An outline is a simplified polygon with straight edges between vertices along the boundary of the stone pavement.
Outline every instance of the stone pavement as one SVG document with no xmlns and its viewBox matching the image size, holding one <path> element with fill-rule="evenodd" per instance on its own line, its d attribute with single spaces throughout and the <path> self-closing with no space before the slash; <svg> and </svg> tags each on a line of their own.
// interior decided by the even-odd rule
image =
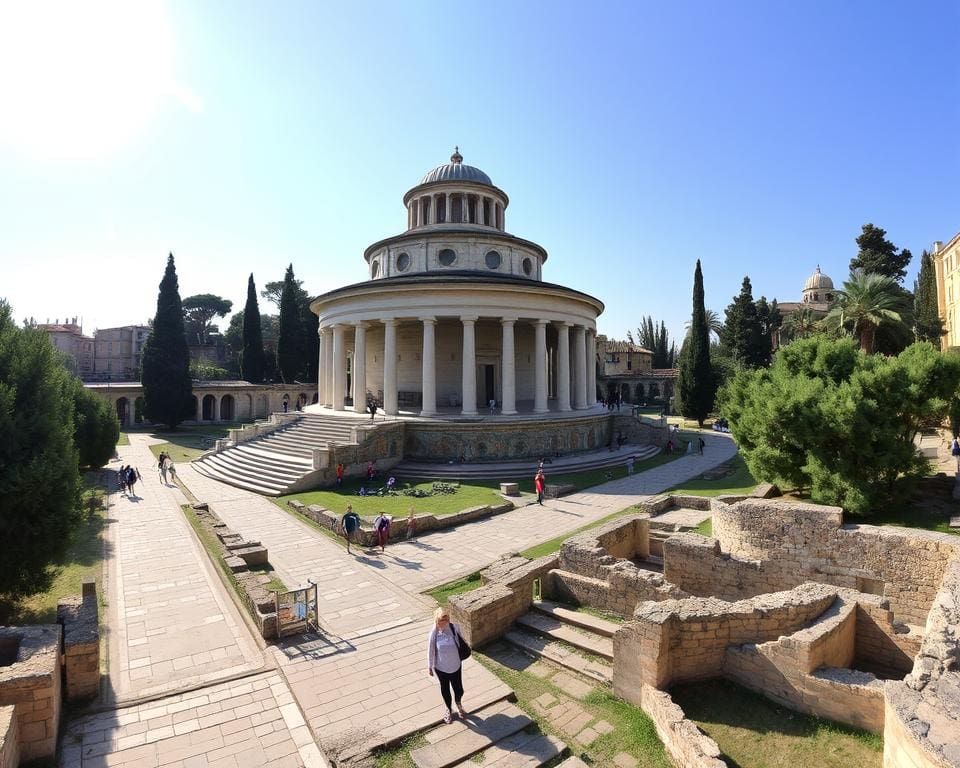
<svg viewBox="0 0 960 768">
<path fill-rule="evenodd" d="M 178 487 L 162 484 L 146 435 L 131 434 L 130 445 L 119 448 L 120 460 L 110 466 L 113 470 L 126 463 L 139 468 L 142 480 L 135 485 L 135 495 L 110 494 L 106 573 L 109 639 L 109 686 L 106 701 L 121 703 L 164 694 L 264 668 L 265 656 L 245 626 L 243 617 L 228 595 L 178 505 L 186 502 Z"/>
</svg>

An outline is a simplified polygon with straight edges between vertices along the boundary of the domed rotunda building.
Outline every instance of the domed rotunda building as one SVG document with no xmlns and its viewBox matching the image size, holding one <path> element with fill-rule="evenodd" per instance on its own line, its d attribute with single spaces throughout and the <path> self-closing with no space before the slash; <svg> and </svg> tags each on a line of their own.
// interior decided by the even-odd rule
<svg viewBox="0 0 960 768">
<path fill-rule="evenodd" d="M 407 230 L 371 244 L 364 253 L 369 279 L 318 296 L 310 305 L 320 320 L 319 404 L 334 411 L 365 411 L 372 397 L 387 415 L 436 420 L 492 415 L 521 418 L 529 415 L 576 416 L 596 406 L 596 320 L 604 308 L 602 301 L 574 289 L 543 281 L 543 270 L 549 254 L 541 245 L 506 232 L 508 197 L 483 170 L 464 164 L 457 150 L 448 163 L 434 168 L 403 196 Z"/>
</svg>

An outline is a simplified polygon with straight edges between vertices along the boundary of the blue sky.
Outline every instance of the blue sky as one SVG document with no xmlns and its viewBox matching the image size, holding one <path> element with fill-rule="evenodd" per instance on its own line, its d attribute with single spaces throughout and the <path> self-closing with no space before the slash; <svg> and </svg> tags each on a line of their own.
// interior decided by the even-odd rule
<svg viewBox="0 0 960 768">
<path fill-rule="evenodd" d="M 817 263 L 840 284 L 862 223 L 873 222 L 914 254 L 960 231 L 960 61 L 948 37 L 960 26 L 960 4 L 953 2 L 514 3 L 490 1 L 450 5 L 433 2 L 331 4 L 234 2 L 0 6 L 0 257 L 0 294 L 13 304 L 16 318 L 83 316 L 86 330 L 144 321 L 153 314 L 166 254 L 175 253 L 182 295 L 217 292 L 242 307 L 249 272 L 259 284 L 280 279 L 288 262 L 312 295 L 365 279 L 364 247 L 406 227 L 401 197 L 429 168 L 447 161 L 454 145 L 510 196 L 507 230 L 542 244 L 550 254 L 543 277 L 597 296 L 607 304 L 598 329 L 620 339 L 649 313 L 679 336 L 689 316 L 694 261 L 703 261 L 707 306 L 721 312 L 748 274 L 758 295 L 793 301 Z"/>
</svg>

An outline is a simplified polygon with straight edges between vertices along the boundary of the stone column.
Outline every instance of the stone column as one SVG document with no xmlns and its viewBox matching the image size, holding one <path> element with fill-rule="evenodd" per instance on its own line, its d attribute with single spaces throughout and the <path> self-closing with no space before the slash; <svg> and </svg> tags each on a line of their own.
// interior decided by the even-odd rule
<svg viewBox="0 0 960 768">
<path fill-rule="evenodd" d="M 596 405 L 596 333 L 594 329 L 590 329 L 587 333 L 587 406 L 591 408 Z"/>
<path fill-rule="evenodd" d="M 585 327 L 577 324 L 574 328 L 574 406 L 577 410 L 586 408 L 586 356 Z"/>
<path fill-rule="evenodd" d="M 202 423 L 202 403 L 203 399 L 202 396 L 197 396 L 196 398 L 195 421 L 198 423 Z M 116 406 L 113 411 L 116 412 Z"/>
<path fill-rule="evenodd" d="M 213 420 L 215 422 L 221 422 L 220 413 L 220 408 L 222 396 L 218 395 L 214 395 Z M 131 412 L 131 424 L 135 424 L 135 401 L 132 406 L 133 410 Z"/>
<path fill-rule="evenodd" d="M 430 223 L 434 224 L 438 223 L 439 219 L 438 214 L 438 208 L 440 196 L 439 194 L 435 194 L 431 196 L 431 210 Z"/>
<path fill-rule="evenodd" d="M 469 212 L 469 197 L 466 193 L 462 193 L 462 223 L 470 223 Z"/>
<path fill-rule="evenodd" d="M 358 413 L 363 413 L 366 409 L 366 382 L 365 359 L 365 325 L 361 322 L 355 322 L 354 358 L 352 384 L 353 410 Z"/>
<path fill-rule="evenodd" d="M 432 317 L 422 317 L 421 320 L 423 327 L 422 356 L 422 402 L 421 415 L 427 416 L 436 414 L 436 375 L 435 352 L 435 331 L 436 319 Z"/>
<path fill-rule="evenodd" d="M 516 380 L 515 343 L 514 330 L 516 318 L 501 318 L 502 330 L 502 363 L 501 367 L 502 381 L 502 414 L 516 414 Z"/>
<path fill-rule="evenodd" d="M 318 377 L 318 402 L 321 406 L 327 404 L 327 382 L 325 374 L 327 363 L 328 350 L 327 349 L 327 338 L 328 334 L 326 328 L 319 328 L 318 332 L 320 337 L 319 352 Z"/>
<path fill-rule="evenodd" d="M 397 352 L 396 348 L 398 320 L 391 318 L 383 320 L 385 327 L 384 356 L 384 364 L 383 411 L 389 415 L 396 415 L 398 411 L 397 376 Z"/>
<path fill-rule="evenodd" d="M 452 211 L 452 197 L 450 193 L 444 194 L 445 204 L 445 223 L 451 223 Z"/>
<path fill-rule="evenodd" d="M 484 206 L 484 197 L 478 194 L 477 201 L 477 219 L 476 223 L 480 225 L 485 225 Z"/>
<path fill-rule="evenodd" d="M 477 415 L 476 392 L 475 328 L 476 315 L 461 318 L 463 326 L 462 365 L 462 415 Z"/>
<path fill-rule="evenodd" d="M 331 401 L 333 410 L 338 411 L 344 410 L 344 401 L 346 382 L 346 353 L 344 339 L 344 327 L 341 323 L 333 326 L 333 353 L 332 357 L 333 373 L 333 388 Z"/>
<path fill-rule="evenodd" d="M 546 320 L 538 320 L 534 322 L 535 330 L 535 388 L 534 413 L 544 413 L 548 412 L 547 393 L 547 360 L 546 337 Z"/>
<path fill-rule="evenodd" d="M 557 388 L 558 410 L 571 411 L 570 383 L 571 379 L 570 368 L 569 329 L 572 324 L 564 322 L 558 325 L 558 355 Z"/>
</svg>

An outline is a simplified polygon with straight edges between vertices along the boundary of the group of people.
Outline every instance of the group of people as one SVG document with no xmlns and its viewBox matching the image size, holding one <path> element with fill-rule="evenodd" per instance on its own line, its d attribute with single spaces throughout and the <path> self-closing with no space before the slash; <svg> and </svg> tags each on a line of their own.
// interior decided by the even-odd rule
<svg viewBox="0 0 960 768">
<path fill-rule="evenodd" d="M 122 465 L 118 474 L 118 481 L 121 494 L 128 494 L 131 496 L 135 496 L 135 485 L 141 478 L 139 471 L 131 465 Z"/>
<path fill-rule="evenodd" d="M 176 469 L 170 455 L 165 452 L 161 452 L 158 458 L 158 463 L 157 468 L 164 484 L 167 485 L 169 475 L 169 482 L 175 482 L 177 477 L 176 473 Z"/>
<path fill-rule="evenodd" d="M 351 553 L 351 543 L 355 543 L 361 530 L 361 518 L 353 509 L 352 505 L 348 505 L 345 513 L 340 520 L 340 530 L 346 541 L 347 553 Z M 389 541 L 393 517 L 381 511 L 373 521 L 373 528 L 377 535 L 377 542 L 384 553 L 386 544 Z M 412 507 L 407 520 L 406 533 L 406 539 L 412 538 L 415 531 L 415 513 Z"/>
<path fill-rule="evenodd" d="M 623 402 L 622 393 L 617 391 L 610 394 L 610 396 L 606 398 L 600 397 L 599 401 L 601 405 L 606 405 L 608 411 L 620 410 Z"/>
</svg>

